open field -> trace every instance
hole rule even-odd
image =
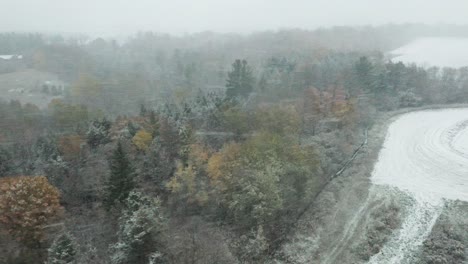
[[[394,62],[401,61],[405,63],[415,63],[419,65],[428,66],[450,67],[454,67],[456,68],[468,66],[468,38],[421,38],[406,45],[390,52]]]
[[[36,105],[41,108],[47,107],[48,104],[53,98],[60,97],[49,94],[42,93],[43,85],[63,87],[65,84],[59,80],[57,76],[50,73],[33,70],[28,70],[4,74],[0,74],[0,98],[4,100],[18,100],[23,103],[31,103]]]

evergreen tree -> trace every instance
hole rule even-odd
[[[247,64],[246,60],[242,60],[237,59],[232,66],[232,71],[228,73],[228,77],[226,85],[227,90],[226,91],[226,95],[228,99],[231,99],[239,97],[247,98],[253,90],[253,85],[254,79],[251,68]]]
[[[120,225],[118,235],[118,242],[112,245],[110,249],[112,253],[111,260],[111,264],[124,264],[128,263],[137,264],[146,264],[150,258],[155,263],[162,263],[160,262],[155,262],[157,259],[162,260],[162,254],[158,252],[163,248],[162,235],[167,225],[167,221],[161,210],[160,200],[149,197],[137,192],[131,192],[126,201],[126,209],[120,219]]]
[[[140,108],[140,116],[142,117],[146,117],[146,116],[148,112],[148,111],[143,103],[142,105],[141,103]]]
[[[134,122],[129,121],[127,125],[127,128],[129,133],[132,138],[133,138],[138,131],[139,129],[139,127],[134,124],[132,123]]]
[[[373,84],[374,78],[373,73],[374,67],[370,60],[366,57],[361,57],[357,63],[355,65],[355,72],[357,76],[357,84],[362,88],[365,90],[373,92]]]
[[[12,158],[10,154],[6,149],[2,148],[0,148],[0,177],[7,176],[12,170],[13,169],[11,165],[12,161],[11,160]]]
[[[107,196],[105,202],[108,207],[112,206],[117,202],[124,202],[128,195],[135,185],[133,177],[134,177],[134,170],[123,149],[121,142],[119,140],[117,147],[112,156],[110,162],[110,167],[111,173],[109,179],[107,183]]]
[[[103,144],[109,143],[111,140],[109,135],[111,126],[111,122],[105,119],[101,121],[97,120],[93,121],[88,130],[86,135],[88,144],[93,148],[95,148],[100,145]]]
[[[76,250],[76,244],[74,239],[72,235],[68,233],[65,233],[58,236],[53,242],[51,246],[48,250],[48,259],[47,264],[64,264],[75,263],[75,258],[77,253]]]

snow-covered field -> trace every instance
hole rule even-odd
[[[55,98],[59,98],[61,96],[54,96],[47,94],[41,92],[43,84],[52,85],[50,84],[64,86],[64,82],[60,81],[59,77],[51,73],[29,69],[15,72],[0,74],[0,100],[10,101],[11,100],[17,100],[24,104],[27,103],[31,103],[41,108],[46,108],[50,101]]]
[[[390,52],[392,57],[392,61],[396,62],[401,61],[405,63],[415,63],[419,65],[426,66],[453,67],[457,68],[461,67],[468,66],[468,38],[421,38]]]
[[[390,125],[384,145],[373,173],[372,180],[374,184],[385,184],[406,190],[425,199],[436,199],[441,198],[468,201],[468,146],[464,145],[468,142],[468,109],[446,109],[442,110],[421,111],[405,114]]]
[[[413,263],[413,254],[427,237],[440,214],[446,200],[457,200],[468,201],[468,109],[446,109],[442,110],[421,111],[405,114],[392,123],[388,129],[387,136],[372,175],[372,180],[374,184],[397,188],[408,193],[415,200],[409,209],[409,214],[403,221],[401,229],[384,247],[381,252],[373,257],[369,263]]]

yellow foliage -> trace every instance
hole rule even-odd
[[[188,158],[188,165],[178,164],[176,173],[166,185],[167,188],[173,193],[184,199],[189,203],[195,203],[202,205],[208,201],[208,194],[205,189],[208,184],[205,184],[208,180],[205,172],[205,168],[209,158],[209,151],[201,145],[197,144],[190,145],[190,150]]]
[[[239,144],[232,143],[224,146],[224,148],[219,152],[212,155],[208,161],[207,172],[213,186],[222,189],[226,188],[226,181],[231,177],[233,172],[235,168],[240,168],[241,163],[240,158],[241,148]]]
[[[135,135],[132,140],[133,144],[137,147],[137,149],[142,151],[146,151],[150,145],[152,141],[152,134],[144,130],[139,130]]]
[[[201,176],[199,171],[191,165],[185,167],[181,164],[179,164],[176,173],[166,185],[166,186],[172,193],[177,194],[180,198],[184,199],[187,203],[191,204],[196,203],[202,206],[208,199],[208,194],[204,190],[202,185],[199,184],[202,182]]]
[[[166,185],[166,186],[171,192],[176,193],[180,192],[184,184],[186,187],[189,191],[193,190],[194,182],[194,175],[193,170],[191,166],[186,167],[186,168],[180,164],[177,166],[177,170],[175,174],[171,179]]]
[[[194,144],[190,145],[190,150],[188,160],[189,158],[189,162],[196,166],[202,166],[202,165],[207,163],[210,154],[208,150],[202,145],[198,144]]]

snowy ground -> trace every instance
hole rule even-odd
[[[419,65],[426,66],[453,67],[457,68],[461,67],[468,66],[468,38],[421,38],[390,52],[391,56],[393,57],[392,61],[396,62],[401,61],[405,63],[415,63]]]
[[[390,125],[384,145],[381,151],[371,179],[374,184],[396,188],[408,193],[415,200],[409,211],[409,215],[403,221],[401,229],[385,246],[380,253],[374,256],[369,263],[414,263],[415,253],[430,233],[444,206],[445,201],[450,200],[468,201],[468,138],[468,109],[447,109],[443,110],[420,111],[403,115]]]
[[[58,79],[57,75],[30,69],[10,73],[0,74],[0,100],[10,101],[11,100],[17,100],[24,104],[27,103],[31,103],[41,108],[46,108],[50,101],[55,98],[60,98],[60,96],[54,96],[42,93],[42,85],[50,83],[57,84],[62,86],[66,84]]]
[[[319,263],[324,264],[359,263],[384,264],[412,264],[421,263],[422,258],[440,253],[445,247],[435,252],[422,247],[423,242],[433,238],[439,239],[437,243],[445,244],[439,233],[432,230],[445,230],[443,225],[449,223],[450,229],[466,239],[464,243],[468,246],[468,232],[461,232],[467,228],[467,212],[461,212],[457,215],[452,213],[458,211],[449,200],[462,200],[463,208],[468,208],[468,117],[468,106],[463,105],[453,106],[462,108],[446,109],[447,106],[430,106],[438,110],[422,110],[406,113],[415,109],[404,109],[382,115],[369,132],[369,141],[365,151],[358,157],[344,175],[333,181],[299,222],[296,232],[284,247],[282,253],[284,257],[279,263]],[[387,218],[386,209],[394,205],[400,209],[396,229],[387,223],[394,218]],[[366,250],[369,241],[371,247],[379,247],[380,253],[367,260],[373,253]],[[449,261],[439,263],[461,263],[452,261],[453,257],[443,257]],[[392,227],[386,232],[380,232],[382,227]]]
[[[405,114],[390,125],[385,142],[374,171],[372,178],[373,184],[385,184],[406,190],[419,197],[426,200],[430,199],[435,200],[442,198],[468,201],[468,146],[464,145],[468,143],[468,109],[448,109],[442,110],[421,111]]]

